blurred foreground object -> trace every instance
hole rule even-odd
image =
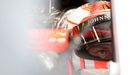
[[[67,48],[68,48],[69,33],[67,30],[63,29],[45,29],[41,28],[43,29],[31,29],[29,34],[32,48],[36,50],[48,52],[62,52]]]

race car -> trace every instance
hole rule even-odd
[[[68,74],[70,75],[74,75],[77,73],[80,75],[110,75],[110,71],[109,69],[110,65],[109,63],[110,61],[114,61],[114,50],[113,45],[112,28],[111,9],[111,3],[107,1],[98,1],[91,3],[87,3],[77,8],[69,9],[71,10],[66,11],[63,15],[55,24],[56,24],[54,28],[49,29],[43,28],[45,29],[40,29],[32,30],[30,33],[31,38],[35,39],[37,40],[32,41],[33,47],[34,49],[39,50],[42,52],[41,55],[40,55],[46,66],[47,67],[50,69],[52,69],[66,53],[70,53],[72,54],[67,54],[68,56],[65,60],[66,60],[68,69]],[[35,34],[39,36],[37,36],[35,38]],[[69,51],[71,52],[66,52]]]
[[[86,74],[86,75],[90,74],[92,75],[92,73],[95,72],[93,75],[109,75],[109,61],[114,60],[114,53],[112,33],[112,27],[111,10],[111,6],[110,2],[104,1],[98,1],[94,3],[88,3],[81,6],[75,9],[70,10],[66,13],[70,13],[67,15],[66,14],[62,17],[65,17],[60,22],[58,26],[60,26],[70,31],[70,35],[73,40],[76,47],[77,48],[73,49],[72,60],[70,60],[70,63],[73,62],[72,64],[74,69],[77,71],[78,71],[83,75],[85,75],[83,72],[90,72]],[[71,73],[69,74],[71,75]]]

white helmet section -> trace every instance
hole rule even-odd
[[[109,70],[105,69],[94,69],[86,70],[88,69],[84,69],[80,71],[81,75],[109,75]]]
[[[59,25],[65,28],[70,30],[71,29],[76,26],[77,26],[81,23],[91,18],[92,17],[103,14],[110,14],[110,11],[112,10],[108,9],[103,9],[99,8],[102,7],[103,5],[103,3],[107,2],[105,1],[101,1],[97,3],[102,3],[102,6],[100,4],[100,7],[99,6],[98,4],[98,9],[95,10],[91,8],[91,11],[90,8],[90,3],[85,4],[75,9],[72,9],[66,12],[62,17],[58,24],[60,23],[62,25]],[[91,7],[93,7],[92,5]]]
[[[79,25],[82,20],[86,17],[90,15],[90,11],[85,10],[80,7],[75,10],[74,11],[74,12],[67,16],[67,21],[66,19],[67,22],[67,26],[68,24],[67,28],[70,29],[71,29],[75,26]]]
[[[65,13],[62,17],[60,21],[59,20],[57,27],[58,25],[58,29],[60,26],[63,27],[67,29],[71,29],[76,26],[79,25],[84,18],[90,15],[90,11],[85,10],[80,7],[79,8],[73,9],[70,10]]]
[[[69,15],[75,11],[77,9],[71,9],[66,12],[64,14],[58,22],[57,25],[56,29],[57,28],[66,28],[65,24],[66,26],[66,21],[65,21],[68,15]]]

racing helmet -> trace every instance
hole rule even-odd
[[[83,21],[78,25],[72,28],[72,31],[75,41],[74,43],[78,46],[75,50],[76,55],[77,55],[82,58],[88,59],[99,60],[104,60],[106,61],[113,60],[114,57],[113,56],[114,51],[112,39],[112,21],[111,16],[110,5],[106,5],[107,8],[96,10],[98,9],[92,10],[94,11],[90,10],[90,11],[94,12],[92,13],[91,14],[88,19],[87,19]],[[94,8],[96,6],[97,8],[101,8],[103,6],[97,6],[97,3],[101,3],[102,2],[96,2],[94,5],[93,3]],[[91,5],[93,4],[89,4]]]

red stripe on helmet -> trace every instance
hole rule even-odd
[[[108,62],[106,61],[99,61],[95,60],[94,63],[96,69],[107,69],[108,67]]]
[[[67,19],[66,21],[74,25],[78,26],[78,24],[71,21]]]
[[[82,69],[85,69],[85,62],[83,58],[80,58],[80,65]]]

